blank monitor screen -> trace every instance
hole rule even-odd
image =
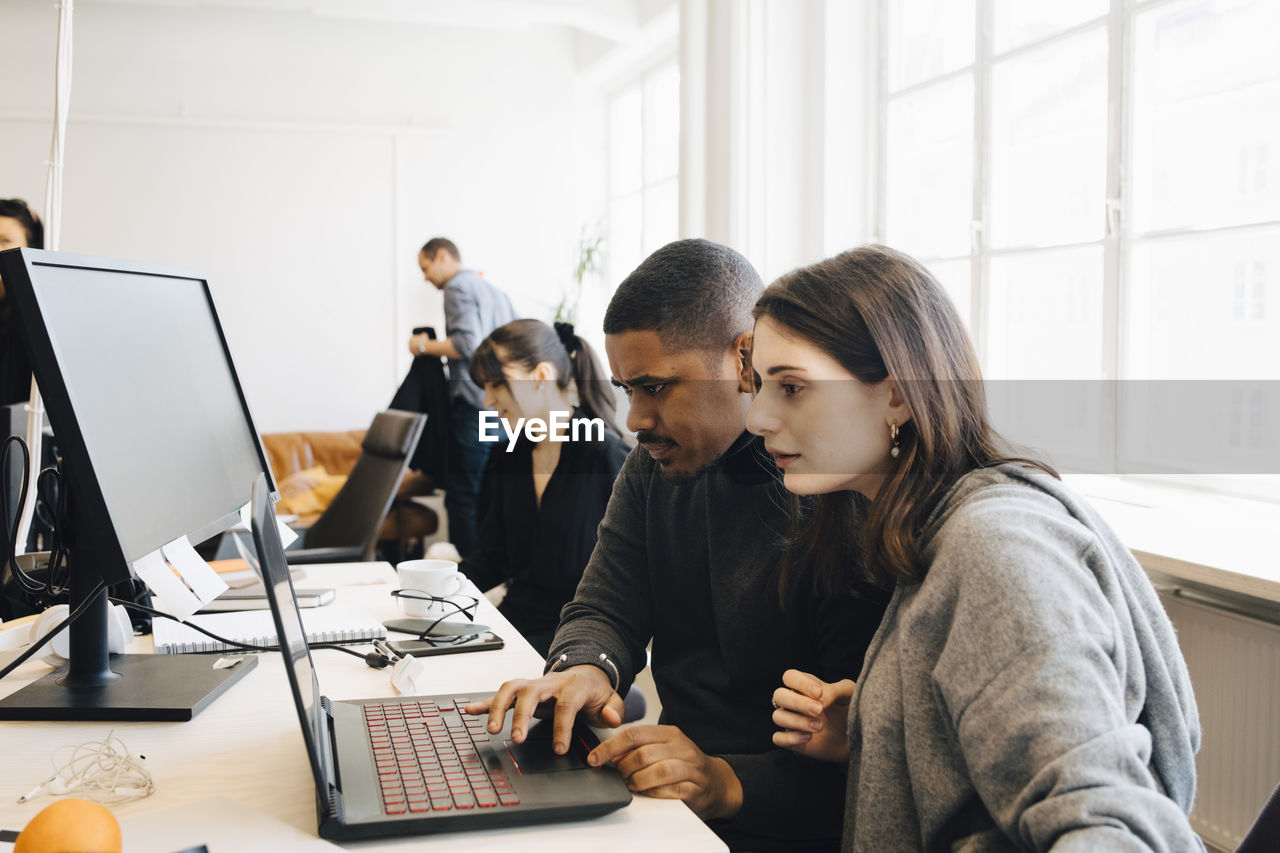
[[[248,501],[251,484],[266,467],[222,339],[205,281],[195,278],[36,262],[31,265],[32,283],[75,416],[125,559],[131,562],[186,533],[194,543],[216,532]]]

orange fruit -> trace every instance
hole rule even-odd
[[[122,853],[122,836],[119,824],[111,811],[99,803],[77,798],[68,798],[54,802],[37,813],[28,823],[15,842],[14,853]]]

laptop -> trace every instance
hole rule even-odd
[[[232,546],[247,568],[243,571],[230,572],[222,577],[229,583],[249,581],[248,585],[232,586],[201,606],[199,613],[207,613],[252,610],[265,610],[269,608],[267,592],[251,532],[245,524],[239,523],[226,531],[218,545],[218,554],[230,553]],[[335,600],[336,592],[333,588],[295,589],[295,599],[301,608],[314,608],[329,605]],[[290,566],[293,576],[301,577],[304,570],[297,566]],[[276,515],[277,524],[286,517]]]
[[[632,796],[614,767],[591,768],[585,755],[599,743],[588,727],[576,725],[569,753],[562,756],[552,752],[550,720],[533,725],[523,745],[510,741],[509,719],[500,733],[489,735],[485,729],[487,717],[462,714],[459,709],[472,697],[442,694],[333,702],[321,694],[271,507],[265,476],[259,475],[253,490],[251,525],[271,608],[316,787],[319,836],[345,840],[501,827],[601,816],[629,804]]]

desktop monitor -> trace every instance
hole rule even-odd
[[[69,543],[71,607],[94,598],[70,630],[70,662],[66,671],[58,671],[0,701],[0,719],[182,720],[194,715],[257,661],[252,656],[230,669],[212,669],[213,658],[197,655],[108,655],[106,588],[132,577],[131,563],[184,536],[194,544],[234,524],[258,474],[271,475],[223,334],[207,280],[202,275],[158,266],[27,249],[0,252],[0,275],[16,311],[50,422],[59,439],[68,512],[60,535]]]

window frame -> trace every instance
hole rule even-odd
[[[992,336],[987,326],[991,310],[991,260],[1004,256],[1025,256],[1083,246],[1102,247],[1101,380],[1110,381],[1134,378],[1127,347],[1128,304],[1132,293],[1128,273],[1134,248],[1153,242],[1250,231],[1280,226],[1277,219],[1135,231],[1132,193],[1135,115],[1135,25],[1138,15],[1185,0],[1111,0],[1105,13],[996,54],[993,24],[995,0],[975,0],[974,62],[922,79],[890,91],[890,4],[897,0],[874,0],[877,45],[874,78],[874,238],[886,243],[889,202],[888,169],[890,103],[947,80],[971,75],[973,82],[973,146],[970,242],[968,255],[916,255],[925,265],[968,262],[970,281],[968,312],[970,333],[982,365],[990,364]],[[992,193],[992,89],[994,68],[1001,62],[1048,48],[1103,26],[1107,45],[1106,172],[1103,206],[1098,212],[1104,224],[1101,238],[1082,242],[992,248],[988,231]],[[1273,484],[1242,485],[1239,476],[1186,475],[1125,472],[1133,466],[1123,457],[1118,423],[1108,423],[1109,447],[1103,448],[1103,464],[1121,478],[1170,484],[1280,502],[1280,488]]]
[[[611,184],[607,187],[606,198],[605,230],[610,242],[614,242],[615,205],[618,201],[639,197],[640,249],[643,257],[646,244],[647,213],[651,192],[672,181],[679,190],[680,168],[678,156],[673,174],[656,177],[649,175],[648,140],[647,128],[653,106],[648,95],[648,84],[651,79],[671,69],[680,75],[680,66],[677,46],[673,45],[657,54],[605,93],[605,116],[611,117],[614,103],[619,99],[635,91],[639,92],[641,107],[641,138],[639,150],[640,183],[638,188],[622,194],[615,194]],[[606,174],[611,182],[615,151],[611,118],[606,118]],[[620,282],[631,270],[619,270],[614,267],[614,254],[611,250],[605,257],[609,281]],[[679,97],[676,98],[677,146],[680,117]],[[678,224],[678,204],[676,212]]]

